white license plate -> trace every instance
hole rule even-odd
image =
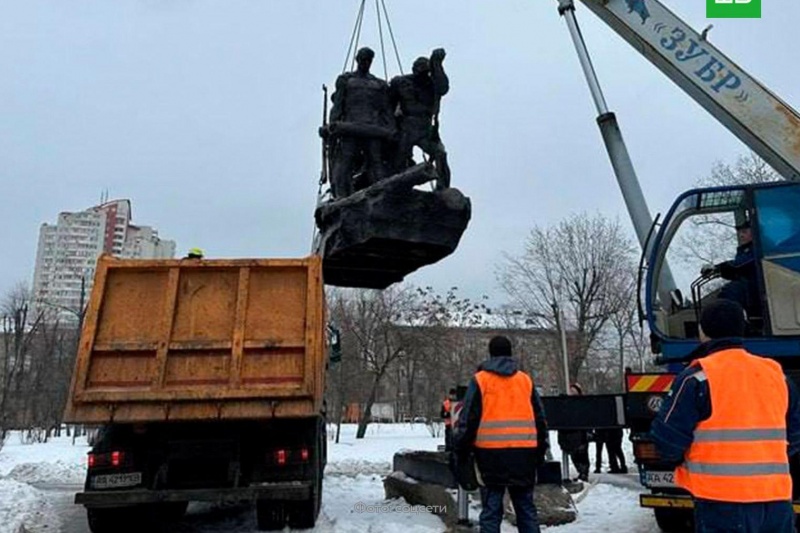
[[[674,473],[669,471],[645,471],[645,483],[647,487],[657,487],[661,488],[668,487],[677,487],[674,480]]]
[[[91,481],[92,488],[97,489],[103,489],[127,487],[141,484],[142,480],[142,472],[136,472],[134,473],[125,473],[102,475],[94,476]]]

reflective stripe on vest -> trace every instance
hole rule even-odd
[[[479,448],[535,448],[537,444],[537,436],[534,412],[531,402],[533,391],[533,382],[527,374],[519,371],[511,376],[502,376],[486,371],[479,371],[475,377],[482,395],[481,420],[476,434],[475,446]]]
[[[711,398],[711,418],[699,423],[694,432],[693,442],[686,454],[685,461],[676,471],[675,483],[691,492],[694,497],[718,501],[739,502],[756,502],[789,500],[791,496],[791,479],[788,466],[786,431],[786,414],[788,406],[788,390],[782,369],[776,362],[749,354],[741,349],[728,349],[699,360],[702,372],[708,382]]]

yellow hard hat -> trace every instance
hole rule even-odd
[[[202,249],[197,247],[194,247],[189,249],[187,256],[187,258],[202,258],[204,257],[204,253]]]

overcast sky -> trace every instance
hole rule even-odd
[[[320,164],[321,84],[332,85],[343,64],[358,0],[0,0],[0,294],[20,280],[31,283],[40,223],[54,223],[59,212],[81,210],[97,203],[102,193],[132,200],[134,223],[156,226],[163,237],[176,240],[179,254],[194,246],[204,247],[209,257],[291,257],[309,254]],[[444,290],[455,284],[471,298],[487,293],[495,304],[503,301],[495,280],[495,267],[503,252],[518,253],[531,226],[551,224],[577,211],[601,212],[631,228],[595,123],[595,111],[556,0],[386,0],[406,72],[415,57],[445,46],[452,91],[442,101],[442,138],[448,149],[453,184],[472,199],[473,218],[453,256],[408,277],[407,281]],[[617,114],[651,211],[665,211],[674,197],[707,172],[715,160],[732,161],[747,148],[586,9],[578,5],[578,16],[610,108]],[[715,20],[709,40],[790,104],[800,107],[800,76],[796,56],[796,25],[800,17],[800,1],[763,0],[761,20]],[[704,0],[669,2],[671,8],[698,31],[707,25]],[[372,73],[383,75],[374,4],[369,0],[361,42],[378,51]],[[399,73],[395,61],[389,62],[389,76]]]

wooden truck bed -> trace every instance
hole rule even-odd
[[[320,258],[252,260],[122,260],[103,255],[99,260],[81,338],[65,415],[66,422],[86,423],[314,416],[321,410],[325,369],[325,320]]]

